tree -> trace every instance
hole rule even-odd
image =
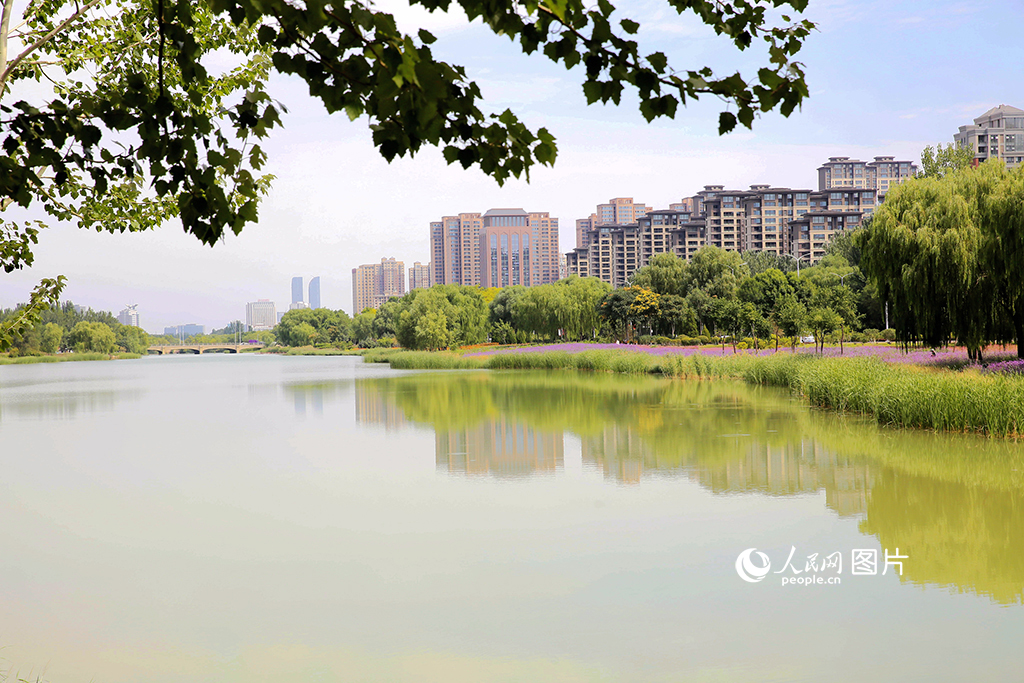
[[[1020,187],[1014,183],[1019,171],[1008,172],[1002,162],[994,161],[952,172],[941,178],[918,178],[901,184],[888,194],[885,202],[878,210],[863,244],[862,266],[866,275],[876,284],[881,299],[889,303],[898,340],[906,344],[919,341],[931,346],[944,346],[954,337],[967,347],[969,358],[978,359],[985,344],[1005,336],[998,325],[1000,316],[1013,319],[1019,309],[1001,293],[1018,288],[1019,274],[999,263],[1011,263],[1018,259],[1013,253],[1022,238],[1012,236],[1022,228],[1019,205],[1021,200]],[[1024,328],[1017,336],[1019,354],[1023,353]]]
[[[115,338],[117,345],[121,347],[129,353],[142,354],[146,353],[150,345],[149,336],[144,330],[139,327],[119,324],[115,330]]]
[[[635,272],[630,281],[632,285],[642,287],[661,295],[678,295],[682,292],[685,278],[687,264],[674,253],[669,252],[653,255],[646,266],[641,267]]]
[[[964,169],[972,165],[974,158],[973,150],[966,146],[958,146],[952,143],[944,147],[941,143],[934,148],[926,146],[921,154],[922,167],[917,176],[938,179],[943,178],[950,173]]]
[[[416,347],[430,350],[447,349],[452,342],[452,337],[450,332],[446,315],[439,311],[430,311],[420,318],[415,327]]]
[[[376,320],[378,310],[370,308],[362,311],[352,320],[352,335],[353,339],[357,345],[365,347],[371,346],[375,338],[373,331],[373,326]]]
[[[257,206],[270,178],[258,175],[266,156],[256,143],[279,123],[279,108],[263,89],[271,69],[303,79],[329,112],[368,118],[374,143],[386,160],[417,153],[425,145],[439,146],[448,164],[475,165],[499,182],[526,175],[535,163],[552,164],[558,154],[554,138],[546,129],[530,130],[511,111],[483,114],[479,86],[466,78],[465,68],[436,59],[430,47],[437,39],[424,29],[411,36],[398,31],[393,15],[350,0],[329,4],[283,0],[211,0],[193,3],[42,0],[29,3],[23,24],[13,20],[13,0],[4,0],[0,20],[0,97],[21,80],[46,78],[57,83],[54,98],[4,103],[0,116],[0,207],[41,203],[52,217],[110,231],[149,229],[174,216],[200,241],[213,246],[227,230],[237,233],[257,219]],[[814,25],[807,20],[791,20],[785,10],[804,11],[808,0],[771,0],[778,14],[757,3],[721,3],[705,0],[671,4],[680,12],[690,11],[741,51],[761,40],[767,49],[767,63],[750,78],[738,73],[719,75],[708,65],[679,70],[660,51],[646,54],[634,38],[640,25],[629,19],[612,19],[615,7],[605,0],[591,7],[578,0],[564,2],[457,0],[470,20],[479,18],[497,35],[516,40],[525,54],[537,52],[570,70],[579,65],[586,101],[618,104],[627,88],[635,91],[643,118],[673,117],[680,106],[705,94],[721,98],[730,109],[719,114],[720,134],[740,124],[750,128],[757,113],[777,109],[786,117],[808,96],[802,63],[793,60]],[[0,261],[7,271],[30,264],[40,225],[7,223],[0,227]],[[65,282],[59,277],[42,281],[15,325],[27,325],[58,296]],[[212,75],[206,66],[214,53],[233,55],[241,65],[225,75]],[[429,10],[448,10],[450,0],[415,2]],[[9,36],[21,41],[23,51],[9,54]],[[10,325],[0,330],[0,344],[17,330]],[[91,77],[80,82],[74,75],[85,68]]]
[[[111,328],[103,323],[82,321],[74,326],[68,339],[68,346],[79,352],[113,353],[117,346],[115,335]]]
[[[837,313],[828,307],[818,307],[810,310],[807,316],[806,323],[814,335],[815,341],[815,351],[823,353],[826,334],[830,334],[840,327],[843,321],[842,317]]]
[[[807,311],[804,305],[797,300],[795,296],[789,295],[782,300],[775,315],[776,324],[783,334],[792,338],[792,348],[795,349],[797,339],[805,328],[807,319]]]
[[[60,349],[64,334],[64,329],[55,323],[46,323],[41,333],[41,342],[40,347],[43,352],[48,353],[57,353]]]

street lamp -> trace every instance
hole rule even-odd
[[[792,259],[796,262],[798,277],[800,274],[800,261],[805,259],[802,257],[797,257],[791,254],[787,253],[783,255]],[[807,261],[809,266],[811,265],[810,259],[808,257]]]

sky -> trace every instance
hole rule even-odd
[[[559,219],[562,252],[572,249],[576,222],[613,197],[631,197],[657,210],[714,183],[740,189],[756,183],[816,189],[817,167],[834,155],[865,159],[884,154],[917,161],[924,146],[951,142],[956,129],[1000,103],[1024,108],[1024,61],[1018,37],[1024,11],[1018,0],[987,2],[886,0],[811,0],[803,16],[818,24],[797,59],[804,64],[811,97],[787,119],[776,113],[763,114],[747,129],[718,137],[716,120],[726,104],[714,98],[701,99],[670,118],[647,124],[637,110],[635,98],[624,97],[621,106],[585,105],[580,75],[537,55],[526,57],[508,40],[457,13],[430,14],[393,0],[377,6],[395,13],[402,29],[426,28],[437,36],[434,55],[467,67],[468,76],[479,83],[489,111],[513,110],[530,127],[547,127],[556,137],[560,152],[554,168],[534,168],[529,182],[512,180],[502,187],[475,168],[448,167],[436,147],[387,164],[372,146],[367,120],[327,114],[299,80],[275,76],[270,93],[289,110],[265,147],[276,182],[260,207],[260,221],[212,247],[203,246],[174,222],[148,233],[110,235],[57,224],[41,233],[33,268],[0,276],[0,309],[22,302],[40,278],[67,275],[66,300],[115,314],[130,302],[138,305],[142,327],[154,334],[173,324],[198,323],[210,330],[245,317],[246,302],[268,298],[287,311],[292,276],[321,277],[322,305],[352,313],[351,270],[390,256],[410,265],[429,260],[429,223],[446,215],[505,207],[547,212]],[[741,54],[688,15],[679,15],[663,0],[618,2],[616,17],[639,20],[642,51],[662,50],[676,70],[710,66],[721,75],[737,70],[751,77],[768,59],[758,46]]]

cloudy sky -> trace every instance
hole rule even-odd
[[[755,183],[814,188],[817,167],[831,155],[866,159],[883,154],[916,161],[924,145],[951,142],[955,130],[998,103],[1024,107],[1024,61],[1019,41],[1024,11],[1018,0],[983,2],[886,0],[811,0],[805,16],[819,25],[799,56],[806,68],[811,98],[788,119],[770,113],[755,121],[753,129],[717,137],[717,116],[724,104],[712,98],[690,106],[673,119],[646,124],[630,99],[619,107],[585,106],[578,74],[517,52],[513,44],[456,15],[432,15],[403,8],[399,0],[379,5],[395,11],[403,28],[426,27],[439,37],[434,54],[466,66],[494,111],[512,108],[531,127],[548,126],[559,142],[556,167],[535,170],[530,183],[512,181],[501,187],[478,171],[446,166],[436,148],[388,165],[373,149],[365,120],[350,122],[344,115],[328,116],[297,81],[280,78],[273,83],[272,94],[290,109],[267,147],[276,183],[260,210],[261,221],[211,249],[185,234],[176,223],[146,234],[108,235],[57,225],[42,234],[33,269],[0,277],[0,308],[23,301],[38,278],[64,273],[70,280],[65,296],[77,303],[116,313],[127,303],[138,303],[143,327],[158,334],[167,325],[194,322],[213,328],[244,317],[245,302],[267,297],[287,309],[292,276],[322,277],[323,305],[352,312],[351,269],[390,256],[410,264],[428,259],[428,223],[445,215],[507,206],[549,212],[560,220],[563,252],[573,247],[575,219],[589,215],[597,204],[622,195],[661,209],[711,183],[743,188]],[[619,15],[641,21],[640,40],[646,51],[663,50],[677,70],[710,65],[720,74],[737,70],[751,76],[767,57],[758,47],[740,55],[690,17],[678,15],[661,0],[633,0],[619,4]]]

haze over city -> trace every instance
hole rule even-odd
[[[951,142],[955,130],[1000,103],[1022,106],[1018,29],[1019,7],[1011,2],[829,2],[813,2],[805,16],[819,25],[801,52],[811,96],[788,120],[772,112],[755,121],[753,129],[717,136],[717,115],[725,106],[711,97],[680,111],[676,119],[646,124],[628,95],[620,106],[586,106],[576,75],[539,57],[524,57],[512,43],[461,17],[400,10],[405,28],[424,26],[440,37],[434,52],[454,63],[467,65],[468,75],[480,84],[487,106],[497,112],[511,107],[531,127],[547,126],[557,138],[560,153],[554,168],[535,168],[530,182],[512,181],[501,187],[478,170],[447,166],[434,147],[388,165],[372,146],[365,118],[350,123],[344,115],[328,116],[297,81],[275,76],[271,93],[290,110],[267,143],[268,171],[278,176],[260,209],[260,222],[210,249],[186,234],[173,222],[161,230],[131,235],[96,234],[57,224],[41,235],[33,268],[5,276],[0,285],[0,307],[15,306],[41,277],[67,274],[66,298],[84,306],[116,312],[129,303],[138,303],[142,328],[160,334],[165,326],[194,322],[212,329],[245,316],[245,303],[268,298],[287,311],[292,276],[321,277],[323,306],[352,312],[351,269],[392,256],[407,264],[430,261],[428,223],[446,215],[505,207],[548,212],[559,219],[562,252],[573,247],[575,219],[588,216],[598,203],[626,195],[658,210],[713,183],[741,189],[755,183],[814,189],[817,185],[816,168],[836,154],[868,160],[880,154],[917,161],[923,146]],[[619,15],[639,20],[643,44],[664,51],[677,70],[709,65],[721,74],[739,69],[749,76],[764,57],[757,47],[738,57],[727,42],[649,2],[622,4]]]

